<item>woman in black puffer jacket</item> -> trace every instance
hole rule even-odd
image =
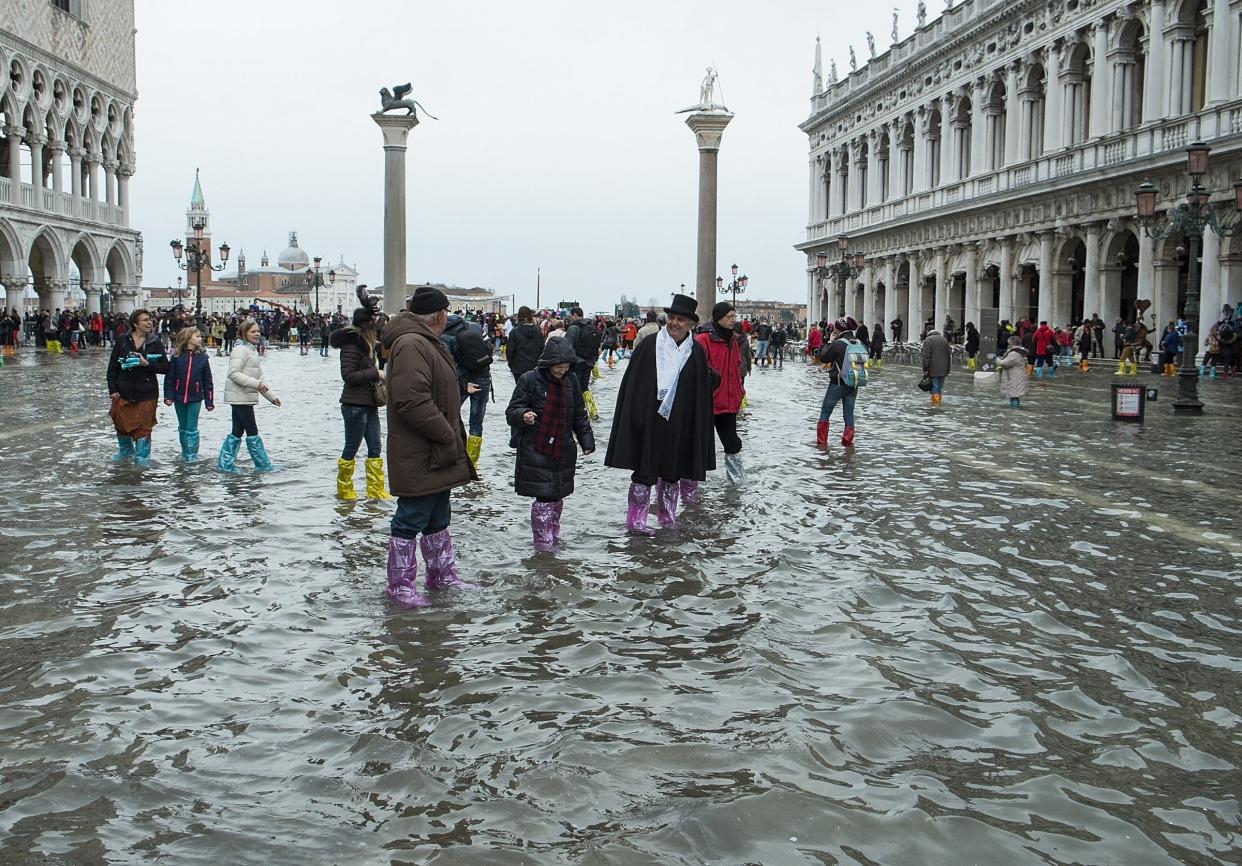
[[[383,374],[376,365],[374,351],[376,340],[374,321],[378,300],[366,295],[364,285],[358,287],[358,296],[363,305],[354,311],[351,326],[334,330],[329,337],[330,347],[340,350],[340,364],[343,388],[340,400],[345,429],[345,444],[338,462],[337,497],[342,500],[356,500],[353,478],[356,454],[364,437],[367,445],[367,457],[365,463],[367,498],[385,500],[393,498],[387,493],[384,475],[376,384],[383,382]]]
[[[564,338],[552,338],[547,341],[537,367],[519,379],[506,413],[518,451],[515,474],[515,492],[520,496],[536,497],[530,508],[535,552],[550,552],[560,539],[560,520],[564,498],[573,492],[577,453],[575,436],[585,455],[595,451],[594,437],[577,377],[567,374],[579,360]]]
[[[517,323],[507,337],[506,360],[517,383],[525,373],[535,369],[543,351],[545,340],[539,327],[533,323],[533,312],[529,307],[521,306],[517,315]]]

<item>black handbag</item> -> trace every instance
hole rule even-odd
[[[932,387],[931,378],[925,374],[918,383],[918,388],[924,392],[930,392]]]

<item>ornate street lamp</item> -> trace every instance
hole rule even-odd
[[[837,238],[837,246],[841,256],[840,260],[829,265],[828,260],[829,256],[827,250],[821,250],[816,253],[816,262],[815,275],[822,281],[832,278],[837,279],[839,294],[838,317],[845,317],[845,290],[847,281],[858,276],[864,264],[864,258],[862,254],[848,251],[849,241],[848,236],[842,235]],[[821,292],[823,287],[821,282]]]
[[[170,243],[174,257],[179,268],[195,274],[196,280],[196,307],[195,314],[196,324],[201,326],[202,314],[201,276],[203,270],[220,271],[227,265],[230,249],[227,243],[222,244],[219,249],[221,265],[211,265],[209,261],[209,250],[203,249],[202,243],[204,224],[200,217],[193,222],[193,243],[184,248],[180,239],[174,239]],[[183,251],[185,255],[185,262],[182,263]]]
[[[313,260],[313,268],[308,268],[305,273],[306,283],[308,290],[313,289],[315,294],[315,316],[319,317],[319,287],[331,287],[335,281],[335,269],[328,270],[326,282],[321,272],[321,257],[317,256]]]
[[[718,276],[716,280],[716,286],[718,291],[727,291],[732,293],[732,304],[736,309],[737,301],[737,295],[745,292],[748,282],[748,276],[742,275],[739,279],[738,275],[739,266],[735,263],[731,265],[731,271],[732,281],[726,286],[722,277]]]
[[[1156,217],[1157,191],[1146,179],[1136,190],[1137,216],[1147,238],[1160,240],[1183,235],[1188,257],[1187,295],[1183,316],[1186,322],[1186,332],[1183,338],[1182,364],[1178,374],[1178,395],[1171,405],[1175,415],[1201,415],[1204,408],[1197,395],[1198,371],[1195,362],[1199,342],[1198,327],[1201,279],[1198,261],[1200,244],[1205,231],[1211,230],[1221,237],[1231,237],[1242,233],[1242,178],[1233,183],[1234,199],[1231,206],[1213,206],[1209,200],[1210,192],[1199,183],[1206,173],[1210,146],[1196,141],[1187,148],[1188,166],[1191,183],[1186,203],[1180,204],[1164,218]]]

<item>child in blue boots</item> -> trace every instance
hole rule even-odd
[[[281,406],[281,400],[264,381],[259,352],[261,335],[258,325],[252,320],[246,320],[239,328],[239,340],[229,358],[229,371],[224,394],[224,402],[232,407],[232,430],[222,444],[216,465],[222,472],[236,472],[235,460],[244,434],[255,471],[274,471],[277,467],[271,462],[257,428],[255,408],[260,395],[277,407]]]
[[[204,402],[208,411],[214,411],[214,388],[209,360],[203,349],[202,333],[195,326],[182,329],[176,336],[173,354],[169,364],[169,371],[164,380],[164,404],[174,406],[178,421],[178,432],[182,456],[187,463],[197,460],[199,451],[198,418]]]

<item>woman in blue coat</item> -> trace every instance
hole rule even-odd
[[[174,350],[164,382],[164,404],[174,406],[178,421],[178,432],[183,459],[190,463],[198,458],[199,446],[198,417],[204,402],[208,411],[214,411],[214,388],[209,359],[203,348],[202,333],[195,326],[181,329],[176,337]]]
[[[535,497],[530,510],[535,552],[549,552],[560,539],[560,522],[564,498],[573,492],[577,453],[575,436],[585,455],[595,451],[594,437],[577,377],[567,374],[579,360],[565,339],[548,339],[536,368],[520,376],[505,415],[513,431],[511,445],[518,449],[515,473],[515,492],[520,496]]]

